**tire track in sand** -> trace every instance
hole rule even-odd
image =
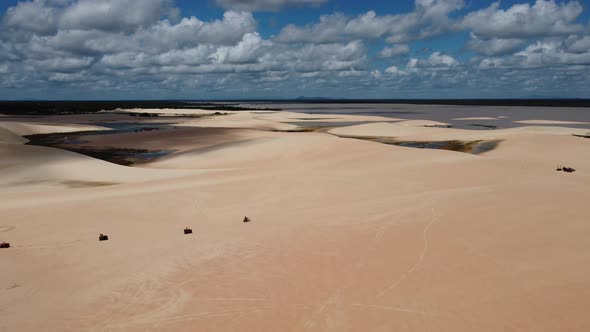
[[[422,263],[427,253],[428,249],[428,239],[427,235],[429,230],[433,224],[439,220],[435,210],[433,206],[431,206],[431,220],[423,230],[423,248],[419,257],[417,261],[405,272],[401,276],[395,280],[387,287],[380,291],[376,296],[378,298],[382,297],[387,293],[394,289],[404,280],[418,268]]]

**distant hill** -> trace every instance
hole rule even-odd
[[[300,96],[295,99],[297,100],[331,100],[331,98],[321,97],[312,97]]]

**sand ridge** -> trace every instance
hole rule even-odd
[[[526,126],[513,128],[490,130],[473,130],[450,128],[425,127],[423,121],[402,121],[395,123],[372,123],[331,129],[329,132],[336,135],[345,136],[367,137],[371,136],[390,137],[397,138],[401,140],[432,141],[461,140],[480,140],[503,139],[511,137],[517,138],[521,135],[533,134],[544,135],[586,135],[590,129],[540,126]]]
[[[109,128],[100,126],[84,125],[71,124],[67,125],[43,124],[35,123],[21,123],[10,121],[0,122],[0,143],[25,143],[27,140],[21,136],[37,134],[80,131],[103,130],[109,130]]]
[[[546,124],[550,125],[577,124],[586,125],[590,124],[590,122],[574,121],[569,121],[549,120],[541,120],[537,119],[535,120],[522,120],[514,121],[515,123],[528,124]]]
[[[453,120],[465,121],[478,120],[498,120],[498,118],[494,117],[462,117],[458,118],[454,118]]]
[[[28,140],[21,136],[28,135],[46,133],[81,131],[111,130],[105,127],[88,125],[60,125],[28,123],[0,122],[0,167],[3,171],[0,175],[0,187],[3,191],[12,192],[25,191],[29,192],[47,189],[93,187],[108,186],[123,183],[153,180],[161,178],[182,176],[188,173],[185,171],[171,171],[166,173],[148,169],[132,169],[64,150],[38,146],[24,145]]]

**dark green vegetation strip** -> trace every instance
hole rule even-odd
[[[94,113],[103,110],[110,110],[138,108],[151,109],[161,109],[165,108],[182,109],[201,109],[217,111],[266,110],[278,110],[271,108],[249,108],[237,106],[233,104],[200,103],[172,101],[0,101],[0,113],[10,115],[41,115],[64,114],[75,114]]]
[[[460,140],[440,141],[400,141],[390,137],[385,137],[375,136],[371,137],[349,136],[338,136],[344,138],[349,138],[360,139],[385,144],[407,147],[431,149],[437,149],[468,153],[473,154],[480,154],[495,149],[502,140],[484,140],[464,141]]]

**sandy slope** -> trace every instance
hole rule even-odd
[[[133,182],[139,182],[164,178],[176,177],[193,173],[179,170],[164,173],[149,169],[137,169],[121,166],[63,150],[43,147],[0,143],[0,170],[0,190],[12,193],[19,191],[35,191],[60,187],[71,188],[105,186]]]
[[[72,167],[54,176],[65,178],[77,169],[85,169],[101,180],[139,176],[143,180],[112,186],[64,190],[47,186],[32,192],[14,192],[11,186],[0,187],[0,240],[10,240],[15,248],[0,251],[0,281],[0,331],[143,331],[147,330],[192,331],[587,331],[590,327],[586,308],[590,305],[588,200],[590,196],[590,139],[570,136],[578,129],[522,127],[517,130],[477,131],[424,127],[422,121],[397,124],[367,124],[331,130],[336,134],[401,137],[424,140],[447,138],[468,140],[491,135],[505,140],[497,149],[480,156],[454,152],[397,147],[322,133],[289,133],[248,130],[238,132],[239,139],[195,148],[151,164],[149,169],[79,165],[66,158],[60,167]],[[30,159],[40,151],[1,151],[1,156],[10,155],[15,165],[51,170],[51,163]],[[256,114],[235,119],[236,127],[274,128],[273,119],[252,119]],[[235,121],[221,118],[190,121],[189,126],[220,126]],[[572,175],[553,170],[559,162],[578,168]],[[98,232],[109,233],[110,241],[97,242]],[[196,233],[185,237],[181,229],[189,225]],[[245,214],[254,220],[247,225],[240,221]],[[186,147],[186,138],[178,138],[179,145]],[[4,174],[18,174],[14,167]]]
[[[195,173],[183,171],[160,172],[148,169],[134,169],[113,164],[71,152],[52,148],[24,145],[27,140],[21,136],[42,133],[94,130],[105,130],[109,128],[81,125],[55,125],[28,123],[0,122],[0,183],[0,191],[12,193],[23,191],[28,192],[62,187],[71,188],[105,186],[131,182],[136,182],[181,176]]]
[[[478,120],[498,120],[498,118],[494,117],[463,117],[459,118],[454,118],[453,120],[465,121]]]
[[[8,121],[0,122],[0,143],[23,143],[27,141],[23,136],[37,134],[63,132],[81,131],[94,130],[108,130],[108,128],[98,126],[84,125],[57,125],[49,124],[27,123],[21,123]]]
[[[590,122],[571,121],[567,121],[547,120],[522,120],[518,121],[514,121],[515,123],[528,124],[549,124],[556,125],[575,124],[580,124],[585,125],[590,124]]]
[[[336,128],[329,131],[330,133],[341,136],[358,137],[368,137],[375,136],[396,138],[400,140],[414,141],[435,141],[458,140],[486,140],[495,139],[518,138],[523,135],[547,135],[556,136],[587,135],[590,131],[590,129],[540,126],[530,126],[492,130],[473,130],[449,128],[424,127],[425,122],[412,120],[395,123],[372,123]],[[437,122],[433,122],[430,124],[442,124]]]
[[[189,109],[177,110],[179,109],[126,109],[121,111],[135,113],[156,113],[163,117],[182,114],[191,115],[206,115],[207,117],[184,121],[178,124],[179,126],[220,128],[241,128],[275,130],[292,130],[298,127],[287,122],[303,122],[307,121],[314,122],[330,123],[339,122],[383,122],[398,121],[399,119],[367,115],[347,115],[329,114],[325,115],[321,114],[310,114],[290,112],[282,112],[262,110],[256,111],[221,111],[225,115],[219,116],[211,116],[216,112],[211,110]]]

